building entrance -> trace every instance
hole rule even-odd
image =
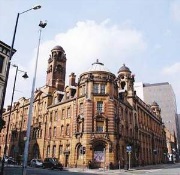
[[[105,148],[103,144],[102,144],[95,146],[94,151],[94,161],[98,167],[96,168],[104,167],[105,163]]]

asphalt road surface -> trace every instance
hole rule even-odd
[[[140,167],[135,169],[127,170],[108,170],[100,169],[92,170],[86,169],[74,168],[66,169],[62,171],[58,170],[53,170],[37,168],[32,168],[28,167],[27,170],[27,175],[72,175],[70,174],[77,175],[94,175],[101,174],[105,175],[109,174],[114,175],[180,175],[180,163],[175,163],[177,164],[166,164],[151,166]],[[5,167],[5,175],[22,175],[22,167],[16,167],[10,166],[12,167]]]

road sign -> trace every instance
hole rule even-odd
[[[131,152],[132,151],[132,147],[130,146],[126,146],[126,152]]]

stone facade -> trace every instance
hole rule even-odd
[[[0,110],[3,110],[3,105],[2,107],[3,100],[2,102],[3,98],[4,88],[6,76],[7,67],[9,62],[10,46],[9,46],[3,42],[1,40],[0,42]],[[14,54],[16,50],[13,49],[13,54]]]
[[[154,102],[151,106],[147,105],[136,96],[133,85],[135,80],[129,68],[124,65],[119,69],[117,76],[112,73],[101,63],[97,60],[90,68],[87,72],[82,73],[76,83],[76,76],[73,72],[69,77],[69,85],[65,86],[66,60],[66,56],[62,47],[58,46],[52,49],[50,57],[48,61],[48,68],[47,72],[46,85],[36,90],[34,101],[33,118],[31,128],[31,135],[28,160],[37,157],[43,159],[46,157],[57,157],[61,163],[66,167],[84,167],[88,166],[94,168],[102,167],[113,168],[120,166],[125,168],[130,158],[132,166],[162,163],[165,161],[164,154],[167,150],[166,145],[166,137],[158,104]],[[10,131],[8,142],[8,149],[9,155],[16,157],[23,154],[29,104],[29,99],[21,98],[18,102],[14,103],[11,119],[10,127]],[[4,140],[6,129],[3,129],[0,135],[0,155],[2,158],[2,148],[4,148]],[[9,111],[4,112],[4,119],[7,120]]]

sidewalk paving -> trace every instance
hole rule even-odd
[[[129,170],[121,169],[106,169],[102,168],[98,169],[92,169],[84,168],[86,169],[80,168],[66,168],[66,170],[73,172],[84,172],[98,174],[124,174],[128,173],[127,174],[131,172],[141,170],[156,169],[161,169],[174,166],[179,166],[180,168],[180,163],[175,163],[177,164],[165,164],[149,165],[145,166],[133,167]]]

